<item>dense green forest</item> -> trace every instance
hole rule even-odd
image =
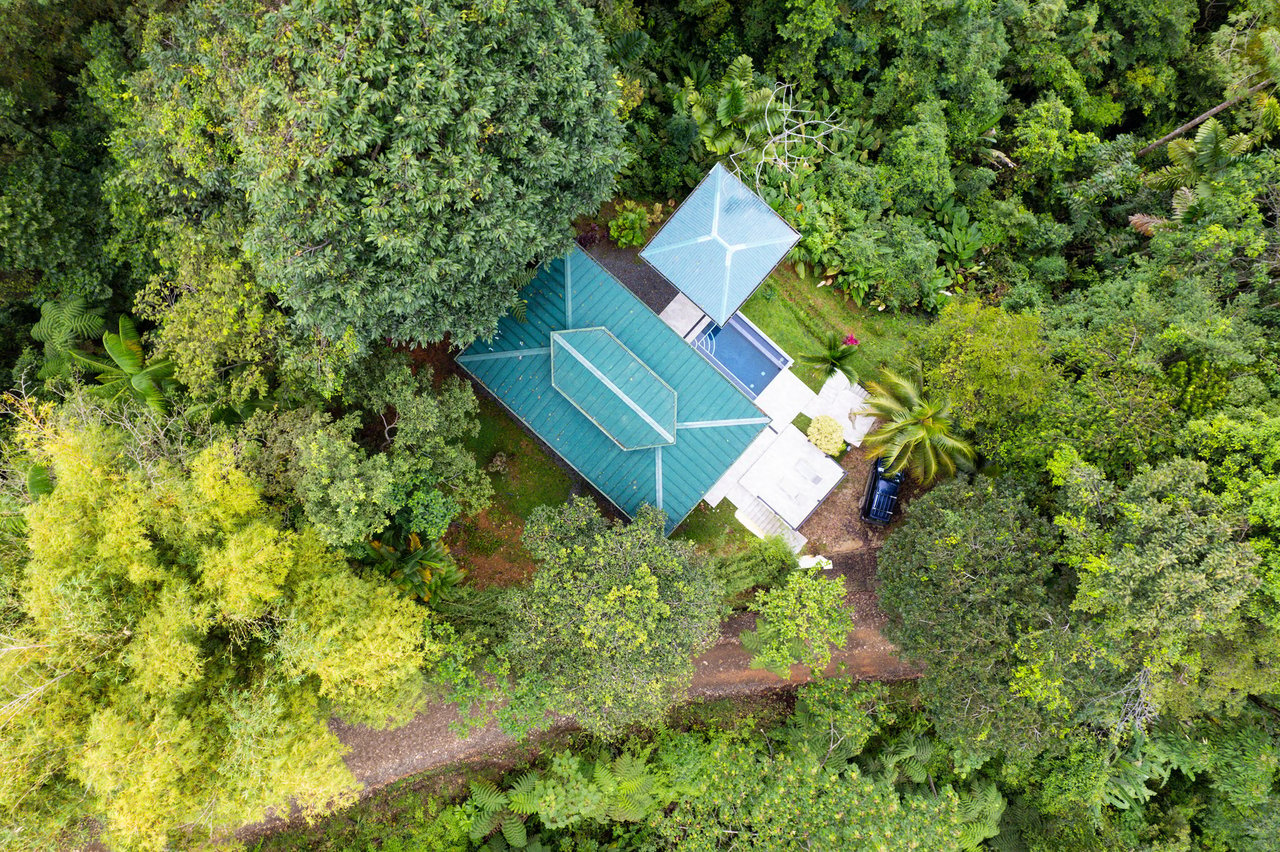
[[[381,839],[346,849],[736,849],[1275,850],[1280,836],[1280,6],[1270,0],[475,0],[167,0],[8,0],[0,5],[0,346],[5,382],[0,519],[0,847],[44,851],[96,840],[115,850],[189,848],[291,803],[312,818],[352,804],[360,791],[329,718],[380,729],[404,723],[428,701],[454,701],[468,721],[524,737],[571,715],[584,733],[526,767],[424,804]],[[718,161],[733,169],[800,233],[800,241],[753,302],[770,333],[817,373],[843,370],[866,385],[882,424],[863,448],[911,474],[914,490],[878,555],[877,586],[892,641],[924,674],[893,687],[834,677],[802,687],[788,711],[708,724],[678,719],[698,654],[732,611],[754,610],[753,664],[785,674],[791,662],[822,666],[850,628],[835,581],[802,567],[777,539],[750,544],[724,530],[666,537],[658,509],[622,524],[571,491],[567,476],[450,366],[450,352],[491,335],[537,267],[579,243],[637,245]],[[530,571],[481,584],[459,551]],[[508,517],[514,538],[476,519]]]

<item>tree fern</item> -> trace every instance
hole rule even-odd
[[[1175,139],[1165,147],[1171,163],[1145,176],[1144,180],[1150,187],[1163,191],[1169,191],[1201,185],[1219,171],[1236,162],[1252,148],[1257,140],[1248,134],[1229,135],[1225,127],[1215,118],[1210,118],[1199,127],[1194,140]],[[1206,185],[1204,192],[1210,191]]]
[[[82,296],[65,300],[47,301],[41,305],[41,318],[31,330],[31,335],[35,340],[44,344],[44,362],[36,377],[45,380],[68,375],[73,362],[71,351],[76,344],[96,337],[101,334],[105,325],[102,308],[90,306]]]
[[[539,777],[536,772],[525,772],[515,783],[507,793],[510,810],[520,814],[528,815],[538,812],[538,800],[537,796]]]
[[[527,834],[524,821],[520,816],[508,810],[503,815],[501,821],[501,832],[503,837],[511,847],[519,849],[525,847],[527,843]]]
[[[961,842],[967,849],[976,849],[985,841],[1000,834],[1000,823],[1006,807],[1006,800],[993,781],[972,784],[969,790],[960,797],[960,815],[965,822],[961,835]]]
[[[468,803],[472,811],[471,825],[469,834],[472,840],[478,842],[494,832],[499,826],[508,801],[507,795],[489,781],[472,781],[470,786],[472,795]]]

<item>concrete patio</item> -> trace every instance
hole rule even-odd
[[[714,507],[726,498],[736,508],[735,517],[752,533],[761,537],[780,534],[798,553],[808,541],[796,530],[843,478],[844,471],[833,459],[816,448],[792,422],[801,413],[811,417],[830,415],[843,424],[846,443],[858,447],[874,422],[874,418],[859,415],[868,392],[839,374],[827,381],[820,393],[815,393],[789,369],[783,370],[754,401],[771,422],[703,498]]]

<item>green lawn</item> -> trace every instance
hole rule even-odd
[[[708,553],[727,553],[745,549],[757,539],[743,527],[734,516],[735,508],[726,498],[714,509],[702,500],[673,533],[673,537],[690,541],[702,551]]]
[[[526,581],[536,569],[532,559],[521,543],[525,520],[539,505],[560,505],[568,500],[572,485],[569,474],[497,403],[480,396],[479,433],[465,444],[475,455],[479,464],[489,470],[494,488],[493,503],[486,511],[464,519],[452,529],[446,540],[458,561],[478,587],[516,585]],[[493,463],[500,452],[505,458],[505,464]]]
[[[879,367],[894,364],[903,356],[908,331],[924,322],[916,316],[862,309],[831,288],[800,281],[788,267],[781,267],[746,303],[741,312],[794,358],[822,351],[822,335],[832,331],[843,337],[851,334],[860,340],[855,370],[860,380],[871,378]],[[797,364],[792,367],[793,372],[815,391],[821,390],[822,381],[811,368]]]
[[[482,467],[488,467],[499,452],[507,458],[507,470],[494,472],[495,497],[493,510],[510,517],[524,519],[539,505],[556,505],[568,500],[571,487],[570,477],[506,410],[492,400],[480,397],[479,429],[477,436],[466,443]]]

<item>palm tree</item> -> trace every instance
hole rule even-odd
[[[954,475],[958,466],[969,468],[977,454],[970,445],[952,434],[952,424],[949,414],[950,402],[945,398],[934,400],[926,398],[919,381],[904,377],[885,368],[879,381],[866,383],[871,395],[866,402],[864,411],[884,422],[863,440],[869,458],[884,458],[887,473],[895,473],[905,469],[921,484],[930,484],[940,473],[948,477]]]
[[[838,372],[844,375],[852,383],[858,379],[853,368],[853,361],[856,354],[855,346],[848,344],[837,332],[830,332],[823,341],[824,349],[816,353],[799,355],[797,361],[813,368],[825,382]]]

